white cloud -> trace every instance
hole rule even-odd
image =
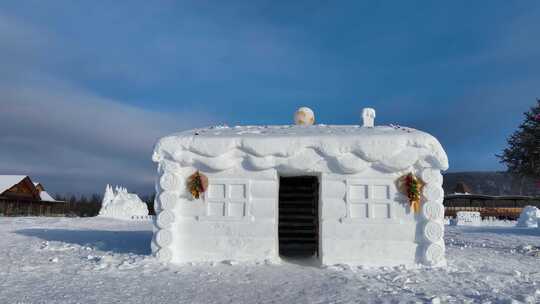
[[[210,119],[195,113],[163,114],[137,108],[96,96],[91,93],[63,86],[59,87],[43,86],[0,87],[1,104],[0,117],[0,145],[5,148],[0,151],[0,170],[36,175],[66,176],[66,185],[70,184],[70,176],[77,175],[82,180],[88,177],[101,178],[103,182],[116,182],[105,178],[120,178],[125,182],[129,180],[141,187],[154,174],[150,160],[152,148],[158,138],[172,132],[207,123]],[[87,185],[88,190],[95,189],[96,185]],[[53,189],[61,193],[69,189]]]
[[[0,126],[0,174],[20,173],[27,174],[44,183],[53,192],[70,193],[101,191],[105,183],[120,183],[137,190],[150,192],[155,171],[151,159],[152,148],[159,137],[183,129],[208,124],[211,118],[196,112],[170,113],[161,113],[131,106],[114,99],[103,97],[98,94],[46,71],[45,66],[51,62],[40,60],[41,52],[47,53],[54,35],[37,30],[19,21],[0,14],[0,38],[5,39],[0,44]]]
[[[139,187],[145,186],[154,174],[150,160],[153,146],[159,137],[183,129],[207,124],[211,118],[194,113],[163,114],[128,106],[109,99],[98,97],[89,92],[60,85],[53,85],[48,81],[40,85],[8,87],[0,86],[1,105],[0,116],[0,146],[4,147],[0,152],[0,171],[33,175],[53,176],[58,179],[65,175],[65,184],[76,183],[75,175],[82,181],[89,178],[99,179],[103,182],[115,182],[115,178]],[[79,186],[78,191],[91,191],[102,185]],[[53,189],[59,192],[67,192],[73,189]],[[145,189],[151,189],[149,183]]]

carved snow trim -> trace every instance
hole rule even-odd
[[[170,191],[179,191],[185,187],[183,179],[181,179],[178,175],[171,173],[164,173],[160,179],[160,185],[163,190]]]
[[[434,169],[445,170],[448,166],[448,159],[439,142],[429,134],[416,130],[407,128],[397,129],[385,126],[370,128],[362,128],[358,126],[312,126],[308,127],[288,126],[269,126],[255,127],[251,126],[234,128],[190,130],[163,138],[157,144],[154,151],[153,160],[158,163],[166,160],[177,162],[181,166],[194,168],[206,172],[218,172],[242,166],[249,170],[264,170],[272,168],[283,170],[306,170],[327,173],[358,173],[370,166],[379,170],[391,172],[407,170],[419,162]]]
[[[434,243],[442,240],[444,232],[444,229],[442,225],[438,223],[431,221],[430,221],[425,224],[424,229],[424,236],[427,241]]]
[[[428,201],[423,204],[422,211],[423,216],[428,220],[437,221],[441,221],[444,217],[444,206],[441,204],[436,202]]]
[[[444,249],[441,245],[435,244],[430,244],[427,248],[425,252],[425,261],[430,265],[436,265],[440,263],[444,258]]]
[[[173,237],[172,233],[170,230],[162,229],[158,231],[155,236],[156,243],[161,247],[165,247],[171,245]]]
[[[426,183],[423,189],[422,217],[424,221],[421,232],[423,239],[421,246],[423,246],[423,256],[422,263],[431,266],[442,266],[446,264],[445,259],[445,253],[443,237],[444,237],[444,226],[442,221],[444,217],[444,208],[443,203],[444,192],[442,188],[442,176],[440,172],[431,168],[424,168],[420,174]]]
[[[178,196],[178,194],[173,192],[165,191],[160,194],[159,197],[160,208],[163,210],[172,210],[177,202]]]
[[[160,248],[155,254],[156,258],[160,261],[166,263],[170,261],[172,257],[172,253],[170,249],[166,248]]]
[[[442,187],[430,184],[428,184],[424,187],[423,192],[423,194],[426,200],[435,201],[442,201],[444,194]]]
[[[424,182],[433,185],[438,186],[442,185],[443,181],[443,179],[442,175],[439,170],[435,169],[426,169],[422,171],[421,177]]]
[[[158,216],[157,215],[156,223],[159,228],[169,228],[174,221],[175,217],[173,213],[172,212],[168,210],[163,210],[165,211],[160,212]]]

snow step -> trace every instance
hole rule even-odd
[[[293,249],[297,249],[306,250],[315,249],[317,244],[315,244],[315,242],[310,243],[296,242],[283,242],[285,243],[280,243],[280,249],[288,248]]]
[[[281,220],[285,220],[289,219],[294,220],[307,220],[307,219],[311,220],[313,219],[313,215],[308,215],[286,214],[282,214],[284,215],[280,215],[279,218]]]
[[[285,206],[281,206],[280,209],[281,207],[279,214],[282,215],[311,215],[311,216],[315,213],[315,209],[311,207],[305,207]]]
[[[283,199],[282,198],[280,202],[285,206],[294,205],[299,205],[299,206],[303,205],[307,205],[312,206],[313,204],[313,202],[304,198],[300,199],[302,200],[297,200]]]
[[[313,227],[281,227],[279,230],[279,235],[298,234],[310,234],[315,235],[316,232],[313,229]]]
[[[283,192],[312,192],[315,190],[317,190],[311,185],[304,185],[300,184],[298,185],[280,185],[280,191]]]
[[[316,177],[306,176],[300,177],[284,177],[280,178],[279,198],[279,222],[278,226],[279,244],[279,249],[280,255],[288,257],[311,256],[318,254],[318,181]]]
[[[294,244],[298,242],[316,242],[317,240],[316,236],[307,236],[305,237],[280,237],[280,238],[282,242],[281,244],[293,243]]]
[[[295,201],[293,200],[311,199],[316,194],[314,193],[284,193],[280,192],[280,198],[285,199],[283,200],[288,200]]]
[[[299,188],[293,187],[281,187],[280,190],[281,193],[286,194],[292,194],[296,193],[305,194],[313,194],[314,191],[317,191],[311,187],[297,187]]]
[[[279,222],[284,224],[293,223],[297,223],[308,224],[315,225],[315,221],[314,223],[313,219],[291,219],[287,218],[289,219],[283,219],[283,220]]]
[[[309,223],[301,222],[280,222],[279,225],[279,227],[315,227],[315,225],[313,222]]]
[[[280,242],[280,246],[279,250],[281,255],[287,257],[310,257],[315,256],[318,248],[318,245],[314,243],[310,244],[309,243],[295,244],[281,244]]]

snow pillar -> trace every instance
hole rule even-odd
[[[362,112],[363,126],[366,127],[374,127],[374,121],[376,114],[375,110],[372,108],[364,108]]]

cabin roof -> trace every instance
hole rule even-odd
[[[252,170],[263,170],[271,168],[310,172],[358,173],[369,166],[391,172],[405,170],[416,164],[422,167],[430,167],[446,171],[448,167],[447,156],[437,139],[427,133],[410,128],[392,125],[368,128],[356,125],[317,125],[309,126],[286,125],[282,126],[238,126],[234,127],[220,126],[190,130],[178,133],[162,138],[157,144],[154,150],[153,160],[157,162],[164,160],[174,160],[184,166],[192,166],[205,171],[223,171],[240,165]]]
[[[13,187],[15,185],[19,183],[23,180],[29,176],[23,175],[0,175],[0,194],[1,194]]]
[[[40,191],[39,196],[40,194],[40,199],[43,201],[56,202],[56,200],[46,191]]]

